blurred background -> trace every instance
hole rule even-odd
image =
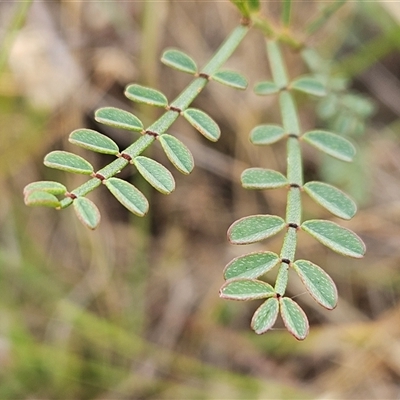
[[[119,175],[137,185],[151,201],[150,212],[143,220],[130,214],[102,187],[88,195],[101,209],[102,221],[97,231],[89,231],[78,222],[71,208],[61,211],[24,206],[22,192],[25,185],[36,180],[59,180],[71,191],[86,179],[43,167],[42,159],[51,150],[62,149],[81,154],[99,169],[113,159],[81,150],[68,143],[69,132],[85,126],[111,136],[123,149],[139,136],[98,125],[93,118],[95,108],[113,106],[132,111],[148,126],[162,111],[134,104],[122,96],[125,85],[134,82],[160,89],[172,101],[192,79],[159,63],[163,48],[171,46],[184,50],[203,66],[240,19],[235,7],[229,1],[4,1],[0,1],[0,399],[400,399],[400,4],[396,2],[348,2],[308,41],[328,63],[318,60],[311,66],[323,74],[332,73],[329,98],[320,101],[297,95],[303,131],[318,127],[348,135],[358,149],[357,161],[350,165],[321,156],[316,150],[303,145],[305,178],[322,180],[339,186],[356,199],[360,209],[353,220],[339,223],[357,232],[367,244],[367,257],[359,261],[337,255],[303,234],[295,257],[308,259],[323,267],[337,283],[340,299],[335,311],[326,311],[312,300],[294,274],[289,281],[288,295],[295,297],[310,318],[311,332],[305,342],[298,342],[278,323],[275,329],[259,337],[249,327],[251,316],[259,304],[223,301],[218,296],[224,266],[235,256],[262,249],[280,252],[282,234],[254,246],[231,246],[226,239],[226,230],[235,219],[257,212],[284,215],[287,192],[283,189],[265,192],[242,190],[239,175],[247,167],[265,167],[285,172],[286,159],[284,143],[256,149],[247,139],[251,128],[262,123],[281,123],[275,97],[258,97],[250,90],[256,82],[270,78],[262,34],[252,30],[225,66],[247,75],[250,88],[243,93],[211,82],[193,105],[209,113],[223,129],[219,143],[210,144],[184,121],[178,120],[168,132],[180,138],[194,153],[196,168],[189,177],[175,172],[157,142],[146,152],[173,171],[178,187],[169,197],[157,193],[129,166]],[[305,39],[304,27],[317,17],[327,3],[317,2],[293,2],[292,37]],[[284,47],[290,77],[309,71],[298,54]],[[304,219],[332,217],[304,196]],[[278,25],[280,2],[263,2],[263,11]],[[274,281],[273,271],[267,278]]]

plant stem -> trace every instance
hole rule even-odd
[[[291,0],[285,0],[283,1],[282,18],[282,22],[285,27],[288,27],[290,23],[291,11]]]
[[[343,5],[346,3],[346,0],[336,0],[336,1],[332,3],[327,5],[326,7],[322,9],[320,13],[314,20],[309,23],[305,29],[308,35],[312,35],[313,34],[322,27],[327,20]]]
[[[286,217],[287,229],[281,251],[280,256],[283,261],[280,266],[275,285],[275,290],[279,295],[283,296],[287,287],[289,266],[294,260],[297,242],[297,231],[301,223],[301,188],[303,183],[302,159],[299,138],[301,131],[296,106],[292,96],[286,88],[279,94],[279,99],[283,126],[288,135],[287,144],[287,178],[290,185],[287,197]],[[287,88],[289,81],[286,69],[277,41],[267,41],[267,52],[270,64],[274,82],[278,87]]]
[[[250,27],[239,25],[233,31],[217,51],[209,62],[200,73],[210,76],[217,72],[220,68],[232,54],[244,38]],[[198,77],[170,104],[184,111],[199,94],[208,82],[208,78]],[[179,113],[172,111],[168,111],[150,126],[147,130],[160,135],[166,132],[179,116]],[[140,154],[155,140],[154,136],[145,134],[127,148],[120,153],[126,154],[133,158],[137,157]],[[97,172],[107,179],[115,175],[128,165],[129,161],[124,158],[118,158]],[[71,192],[77,196],[84,196],[93,190],[102,183],[98,178],[93,178]],[[61,202],[60,208],[65,208],[72,204],[73,200],[69,197],[65,197]]]

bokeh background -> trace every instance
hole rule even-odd
[[[110,158],[89,153],[68,143],[68,133],[81,126],[99,130],[113,138],[123,148],[138,136],[100,126],[92,119],[95,108],[113,106],[132,111],[148,126],[161,111],[132,103],[123,96],[124,86],[133,82],[158,88],[172,100],[192,79],[159,63],[163,48],[170,46],[183,49],[203,66],[240,18],[234,6],[229,1],[0,1],[0,399],[396,399],[400,398],[400,9],[398,2],[348,2],[307,42],[317,48],[322,57],[333,61],[322,70],[332,72],[330,101],[324,103],[304,96],[297,96],[303,130],[319,127],[349,135],[359,151],[354,165],[332,161],[304,145],[305,180],[320,179],[340,186],[357,200],[360,210],[352,221],[340,223],[359,233],[369,248],[364,259],[355,260],[335,254],[312,239],[301,235],[297,258],[306,258],[324,267],[337,283],[340,297],[338,308],[329,312],[316,305],[293,274],[287,292],[297,300],[309,316],[312,331],[304,342],[298,342],[278,323],[273,331],[257,337],[248,326],[258,303],[225,302],[218,297],[223,267],[234,257],[260,248],[280,252],[282,234],[254,246],[231,246],[226,239],[226,230],[235,219],[254,213],[284,214],[287,192],[282,189],[264,193],[242,190],[239,181],[241,171],[251,165],[285,171],[286,159],[284,144],[255,149],[248,140],[249,131],[257,124],[281,122],[275,97],[258,97],[250,90],[256,82],[270,78],[262,35],[252,30],[225,66],[246,74],[250,89],[243,93],[211,82],[193,104],[209,113],[223,129],[219,143],[210,144],[183,121],[177,121],[169,131],[187,144],[194,154],[196,167],[189,177],[173,171],[178,187],[167,197],[152,189],[129,167],[120,174],[138,186],[151,201],[150,214],[142,219],[131,215],[102,187],[88,195],[101,209],[102,221],[96,232],[89,231],[78,222],[71,208],[61,211],[25,207],[22,195],[23,186],[35,180],[61,180],[71,191],[83,178],[43,167],[42,159],[51,150],[62,149],[83,155],[100,169]],[[323,2],[293,2],[291,36],[305,38],[305,28],[327,4]],[[292,78],[308,70],[297,52],[283,49]],[[331,218],[325,211],[304,196],[304,218]],[[280,2],[263,2],[263,11],[278,25]],[[156,142],[147,154],[173,169]]]

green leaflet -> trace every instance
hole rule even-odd
[[[236,244],[248,244],[258,242],[275,234],[282,230],[285,226],[285,222],[281,217],[270,215],[255,215],[242,218],[233,223],[228,230],[228,237],[231,243]]]
[[[142,122],[134,115],[127,111],[112,107],[106,107],[98,109],[95,113],[95,120],[100,123],[110,126],[122,129],[141,132],[144,128]]]
[[[240,300],[244,301],[249,300],[260,299],[270,297],[275,294],[273,287],[269,284],[265,282],[256,280],[246,279],[239,279],[226,282],[220,289],[220,297],[222,298],[234,300]]]
[[[276,171],[268,169],[258,168],[250,168],[243,171],[241,177],[242,187],[249,189],[271,189],[283,187],[288,184],[286,177],[282,174]]]
[[[183,72],[193,74],[197,74],[197,66],[195,61],[189,56],[183,52],[179,50],[173,49],[168,49],[162,54],[161,62],[168,66]]]
[[[326,246],[338,253],[356,258],[362,258],[366,250],[365,245],[358,235],[346,228],[340,226],[332,221],[318,220],[309,220],[302,223],[301,228]]]
[[[255,145],[267,145],[272,144],[278,141],[284,137],[286,133],[284,129],[280,126],[276,125],[259,125],[252,130],[250,134],[250,141]]]
[[[274,82],[270,81],[264,81],[257,83],[254,87],[254,92],[258,95],[269,95],[277,93],[281,90],[280,89]]]
[[[129,99],[136,102],[143,103],[150,105],[161,107],[165,107],[168,105],[168,101],[164,94],[154,89],[146,87],[136,84],[132,84],[127,87],[125,91],[125,96]]]
[[[81,157],[72,153],[64,151],[53,151],[46,155],[44,160],[44,164],[48,167],[74,173],[89,175],[94,172],[92,165],[87,161]]]
[[[48,192],[40,190],[33,190],[35,191],[30,191],[26,193],[24,197],[24,201],[27,206],[43,206],[47,207],[56,208],[60,206],[60,203],[56,196]]]
[[[168,158],[171,162],[181,173],[186,174],[190,174],[194,167],[194,162],[193,157],[189,149],[179,140],[173,136],[166,134],[162,134],[158,138]]]
[[[287,297],[281,297],[279,300],[280,310],[284,324],[288,330],[296,339],[300,340],[304,340],[308,334],[309,330],[309,325],[307,317],[304,312],[296,302],[291,299]]]
[[[112,177],[108,179],[103,181],[105,185],[121,204],[125,206],[128,210],[137,215],[141,217],[147,213],[149,208],[149,204],[145,196],[133,185],[119,178]]]
[[[213,142],[217,141],[219,138],[221,133],[219,127],[214,120],[210,117],[204,112],[200,110],[193,108],[187,108],[182,114],[190,124],[209,140]]]
[[[351,219],[355,214],[357,210],[357,207],[354,201],[348,196],[340,190],[328,184],[320,182],[313,181],[305,184],[303,187],[306,193],[318,203],[337,216],[344,219]]]
[[[74,210],[78,218],[82,223],[84,225],[90,229],[93,230],[99,225],[100,221],[100,213],[96,205],[90,200],[85,197],[77,197],[73,202]]]
[[[301,138],[316,148],[330,155],[343,161],[351,162],[355,155],[356,151],[352,143],[346,139],[336,134],[324,131],[316,130],[305,133]]]
[[[134,164],[140,173],[153,187],[159,191],[164,194],[168,194],[172,192],[175,188],[175,182],[173,177],[171,173],[162,165],[156,161],[144,156],[139,156],[133,159]]]
[[[213,80],[220,83],[234,88],[243,90],[246,89],[248,84],[246,79],[244,76],[237,72],[229,70],[221,70],[211,76],[212,80]]]
[[[226,266],[224,270],[224,276],[225,280],[237,278],[245,278],[252,279],[257,278],[264,274],[276,266],[280,261],[280,257],[276,254],[272,252],[254,252],[256,253],[251,253],[238,257],[234,259],[228,264]]]
[[[298,91],[316,96],[325,96],[327,93],[324,85],[320,81],[315,78],[308,76],[301,76],[296,79],[290,83],[290,88]]]
[[[70,134],[69,138],[69,142],[89,150],[100,153],[107,154],[115,155],[119,153],[119,149],[117,145],[113,140],[106,136],[96,131],[89,129],[77,129]]]
[[[66,187],[60,183],[52,181],[36,181],[38,182],[33,182],[29,184],[24,188],[23,192],[25,196],[31,192],[36,191],[41,191],[49,193],[53,195],[62,195],[66,193],[67,191]]]
[[[268,299],[258,308],[254,314],[251,322],[251,326],[254,331],[258,334],[262,334],[272,328],[276,321],[279,311],[279,302],[276,296]]]
[[[338,298],[337,290],[335,284],[329,275],[318,266],[307,260],[298,260],[293,263],[293,267],[297,273],[310,294],[319,304],[328,309],[333,309],[336,307]]]

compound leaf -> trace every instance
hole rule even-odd
[[[321,182],[314,181],[306,183],[303,187],[305,191],[318,203],[337,216],[344,219],[351,219],[355,214],[357,210],[357,206],[353,200],[343,192],[331,185]]]
[[[189,56],[183,52],[179,50],[173,49],[168,49],[162,54],[161,62],[168,66],[178,70],[184,72],[192,74],[197,74],[197,66],[195,61]]]
[[[64,151],[53,151],[46,155],[44,160],[44,164],[48,167],[74,173],[89,175],[94,172],[92,165],[87,161],[81,157],[72,153]]]
[[[192,108],[187,108],[183,113],[183,115],[190,124],[209,140],[213,142],[217,141],[219,138],[221,133],[219,127],[213,119],[204,112],[198,109]]]
[[[132,84],[127,87],[125,91],[125,96],[129,99],[136,102],[143,103],[150,105],[161,107],[165,107],[168,105],[168,101],[164,94],[154,89],[143,86],[136,84]]]
[[[276,254],[272,252],[257,252],[255,253],[251,253],[238,257],[234,259],[228,264],[226,266],[224,270],[224,278],[227,280],[235,278],[245,278],[252,279],[257,278],[264,274],[276,266],[280,261],[280,257]]]
[[[112,177],[104,181],[105,185],[121,204],[125,206],[128,210],[137,215],[141,217],[145,215],[149,208],[149,204],[145,196],[133,185],[119,178]]]
[[[273,296],[275,292],[272,286],[265,282],[257,280],[245,279],[239,279],[226,282],[220,289],[220,297],[222,298],[234,300],[240,300],[244,301],[249,300],[260,299],[269,297]]]
[[[255,145],[267,145],[272,144],[282,139],[285,135],[285,131],[282,126],[274,125],[259,125],[253,129],[250,133],[250,141]]]
[[[300,340],[304,340],[308,334],[309,330],[309,325],[308,320],[306,315],[299,305],[294,301],[287,297],[281,297],[279,300],[280,310],[284,324],[288,330],[296,339]]]
[[[234,88],[243,90],[246,89],[248,84],[246,79],[244,76],[237,72],[229,70],[221,70],[211,76],[213,80],[220,83]]]
[[[340,226],[332,221],[320,220],[307,220],[301,226],[301,228],[326,246],[338,253],[356,258],[362,258],[366,250],[365,245],[358,235],[346,228]]]
[[[119,149],[117,145],[113,140],[106,136],[96,131],[89,129],[77,129],[70,134],[69,138],[69,142],[89,150],[100,153],[107,154],[115,155],[119,153]]]
[[[303,76],[298,78],[291,82],[290,88],[305,93],[317,96],[323,96],[327,95],[325,86],[318,80],[312,77],[308,76]]]
[[[191,173],[194,167],[194,162],[193,157],[189,149],[179,140],[173,136],[166,134],[162,134],[158,138],[168,158],[171,162],[181,173],[186,174]]]
[[[82,223],[84,225],[90,229],[93,230],[99,225],[100,221],[100,213],[96,205],[92,201],[85,197],[77,197],[73,202],[73,206],[76,214],[78,218]]]
[[[285,222],[281,217],[270,215],[254,215],[239,219],[232,224],[228,230],[228,237],[231,243],[236,244],[246,244],[258,242],[275,234],[284,228]]]
[[[258,334],[262,334],[268,331],[275,324],[279,311],[279,302],[276,297],[271,297],[264,302],[256,311],[253,316],[251,323],[252,329]]]
[[[100,123],[110,126],[123,129],[141,132],[144,128],[142,122],[134,115],[127,111],[112,107],[106,107],[98,109],[95,113],[95,120]]]
[[[133,162],[140,173],[153,187],[159,191],[164,194],[168,194],[172,192],[175,188],[175,182],[173,177],[171,173],[162,165],[156,161],[144,156],[139,156],[134,158]]]
[[[322,306],[330,310],[336,308],[338,297],[337,290],[334,282],[328,274],[318,266],[307,260],[298,260],[293,263],[293,267],[299,276],[311,296]]]
[[[254,87],[254,92],[258,95],[268,95],[277,93],[281,90],[280,89],[274,82],[270,81],[264,81],[257,83]]]
[[[52,181],[36,181],[38,182],[33,182],[24,187],[23,194],[26,195],[31,192],[36,191],[40,191],[49,193],[53,195],[62,195],[66,193],[67,191],[66,187],[60,183]]]
[[[287,178],[279,172],[273,170],[260,168],[250,168],[243,171],[241,177],[242,187],[249,189],[270,189],[279,188],[284,186],[288,184]]]
[[[33,190],[35,191],[31,191],[27,192],[24,198],[24,201],[27,206],[43,206],[47,207],[56,208],[60,206],[60,202],[55,195],[52,194],[48,192],[40,190]]]
[[[340,160],[350,162],[354,157],[356,152],[355,148],[351,142],[344,138],[336,134],[324,131],[314,130],[316,131],[310,131],[306,133],[302,136],[302,139],[316,148]]]

